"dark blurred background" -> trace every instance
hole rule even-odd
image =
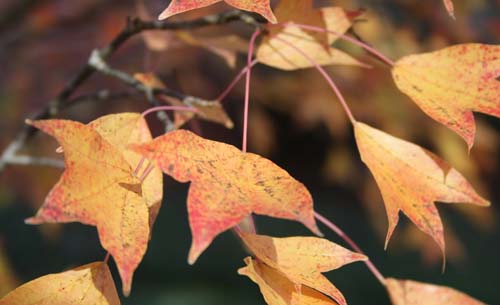
[[[388,68],[356,48],[340,42],[339,47],[375,67],[371,69],[332,66],[327,68],[339,85],[357,118],[392,134],[419,144],[442,156],[467,177],[481,194],[492,201],[492,206],[486,209],[456,205],[437,204],[445,225],[448,261],[445,274],[441,274],[441,255],[437,246],[403,217],[386,253],[383,246],[387,223],[383,202],[371,176],[359,159],[350,125],[335,98],[316,71],[309,69],[287,73],[263,66],[256,66],[252,81],[252,101],[250,117],[250,150],[271,159],[308,187],[314,197],[316,210],[334,221],[360,245],[386,276],[411,279],[454,287],[490,304],[500,304],[499,282],[500,232],[498,224],[500,193],[500,119],[477,114],[477,142],[469,155],[461,138],[426,116],[394,86]],[[157,16],[169,1],[110,1],[2,0],[0,4],[0,150],[4,149],[22,127],[24,119],[44,107],[87,60],[91,50],[107,43],[120,31],[127,16]],[[256,285],[236,272],[246,254],[231,232],[221,234],[193,267],[187,264],[190,236],[185,205],[188,186],[165,177],[165,197],[146,256],[136,273],[131,297],[123,299],[123,304],[265,304]],[[94,228],[79,224],[28,226],[22,221],[33,215],[54,183],[58,180],[61,170],[41,167],[9,166],[0,173],[0,296],[31,279],[105,258]],[[448,17],[440,0],[400,1],[375,0],[357,1],[340,0],[328,2],[353,10],[364,8],[365,12],[354,25],[353,30],[360,38],[395,59],[407,54],[435,50],[452,44],[474,42],[498,44],[500,40],[500,0],[455,1],[457,21]],[[154,72],[172,89],[208,99],[215,98],[244,65],[245,55],[235,43],[230,50],[223,48],[228,34],[244,46],[252,30],[239,23],[189,32],[198,43],[189,43],[173,34],[158,32],[133,38],[109,60],[113,66],[129,73]],[[350,305],[387,305],[389,301],[383,288],[360,262],[327,274],[345,295]],[[105,114],[126,111],[142,111],[150,106],[144,97],[132,94],[122,99],[81,103],[63,111],[59,116],[86,122]],[[222,104],[236,123],[232,131],[211,123],[199,122],[189,125],[205,137],[241,145],[243,87],[241,83]],[[309,235],[306,229],[295,223],[258,216],[257,225],[261,233],[277,236]],[[77,96],[103,89],[130,94],[131,89],[113,79],[97,74],[76,92]],[[54,153],[57,143],[40,133],[29,141],[23,153],[61,158]],[[218,5],[172,19],[180,20],[228,9],[226,5]],[[150,123],[156,135],[161,134],[161,124],[153,118]],[[343,244],[339,238],[323,228],[330,240]]]

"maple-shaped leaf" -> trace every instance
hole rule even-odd
[[[482,206],[489,206],[489,202],[478,195],[470,184],[460,173],[434,154],[415,144],[402,140],[362,123],[355,123],[355,136],[362,160],[368,167],[373,175],[382,194],[388,216],[389,226],[385,244],[386,248],[399,219],[400,210],[421,230],[432,237],[438,244],[444,255],[445,251],[445,245],[443,233],[443,226],[437,209],[434,202],[457,203],[467,203]]]
[[[107,264],[100,262],[95,262],[65,272],[43,276],[27,283],[15,289],[0,300],[0,305],[52,305],[81,304],[104,305],[119,305],[120,301],[117,294],[113,279]]]
[[[173,106],[190,106],[197,110],[197,113],[186,111],[176,111],[174,115],[174,124],[175,128],[179,128],[189,121],[197,115],[200,119],[222,125],[229,129],[234,128],[234,123],[224,109],[219,101],[214,101],[198,100],[194,101],[186,100],[191,103],[188,105],[175,98],[165,96],[161,96],[162,100]],[[164,83],[155,75],[151,73],[136,73],[133,77],[145,85],[152,89],[165,89],[166,87]]]
[[[480,44],[463,44],[445,48],[434,52],[406,56],[397,61],[392,71],[393,77],[398,88],[410,97],[424,112],[435,120],[443,124],[461,136],[466,142],[470,150],[473,145],[475,134],[475,125],[473,111],[500,117],[500,83],[497,79],[500,75],[500,46]]]
[[[180,182],[191,182],[187,202],[190,226],[193,239],[188,260],[192,265],[217,235],[235,226],[252,212],[263,215],[299,221],[315,233],[320,234],[314,219],[312,198],[305,186],[293,178],[285,171],[269,160],[252,153],[244,153],[232,145],[205,139],[185,130],[178,130],[166,134],[145,145],[134,145],[133,148],[147,158],[155,161],[164,172]]]
[[[271,9],[270,0],[195,0],[197,1],[189,0],[172,0],[168,7],[163,11],[159,17],[160,20],[165,19],[173,15],[192,10],[208,6],[222,1],[236,8],[243,10],[257,13],[261,15],[265,18],[272,23],[277,23],[277,20],[273,13]]]
[[[280,22],[291,22],[283,27],[271,26],[268,33],[263,40],[257,50],[256,55],[259,62],[279,69],[288,70],[292,70],[313,67],[311,63],[305,56],[283,41],[287,42],[306,53],[320,65],[328,65],[335,64],[364,66],[364,65],[346,53],[338,49],[331,47],[332,43],[337,40],[338,36],[344,34],[351,26],[351,19],[345,11],[339,7],[326,7],[318,9],[313,8],[313,0],[282,0],[276,9],[276,13]],[[335,35],[329,33],[320,33],[308,31],[294,25],[293,22],[322,28],[339,34]]]
[[[150,229],[148,200],[142,197],[147,191],[143,190],[140,181],[133,176],[133,170],[124,156],[123,152],[106,140],[91,126],[72,121],[62,120],[47,120],[27,122],[54,137],[63,148],[66,168],[60,179],[50,192],[44,203],[35,216],[25,221],[31,224],[38,224],[50,222],[76,222],[96,226],[102,246],[114,257],[123,283],[123,289],[125,296],[130,293],[133,273],[139,264],[147,248],[147,244],[150,236]],[[97,123],[102,133],[104,124]],[[155,197],[155,193],[151,191],[151,199]]]
[[[386,287],[389,293],[393,305],[487,305],[463,293],[452,288],[424,283],[408,280],[401,280],[390,278],[386,279]]]
[[[340,268],[345,265],[350,263],[367,259],[364,255],[353,252],[325,239],[314,237],[297,237],[277,238],[268,236],[243,233],[239,233],[245,244],[256,257],[267,265],[278,270],[286,276],[289,280],[298,285],[305,285],[323,293],[331,297],[337,302],[342,305],[346,304],[345,298],[342,294],[321,272],[325,272]]]
[[[304,304],[311,305],[334,305],[338,304],[317,291],[306,286],[297,289],[297,285],[291,281],[281,272],[257,260],[254,260],[248,257],[244,260],[247,266],[239,269],[238,272],[240,275],[244,275],[248,277],[259,286],[262,294],[265,300],[268,305],[300,305]]]

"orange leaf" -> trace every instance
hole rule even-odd
[[[365,66],[364,65],[343,51],[330,47],[333,42],[337,40],[338,36],[344,34],[351,26],[351,20],[343,9],[338,7],[327,7],[319,9],[314,9],[312,0],[282,0],[276,9],[276,13],[280,22],[292,22],[284,27],[273,26],[269,28],[269,34],[263,40],[256,52],[257,59],[262,63],[279,69],[288,70],[292,70],[312,67],[311,62],[299,52],[281,40],[284,40],[308,54],[317,62],[321,65],[328,65],[335,64]],[[335,35],[325,33],[318,33],[307,31],[293,25],[293,22],[323,28],[339,34]]]
[[[443,233],[443,226],[434,201],[450,203],[457,202],[474,204],[482,206],[489,206],[489,202],[478,195],[462,175],[444,161],[432,153],[412,143],[397,138],[362,123],[355,123],[355,130],[356,139],[362,160],[370,169],[381,191],[388,215],[389,225],[385,246],[386,248],[399,219],[400,210],[415,223],[419,229],[432,237],[438,244],[444,255],[445,251],[445,245]]]
[[[115,260],[123,282],[123,289],[125,296],[130,293],[133,273],[139,264],[146,250],[150,235],[149,208],[148,204],[154,206],[155,199],[158,194],[154,192],[155,187],[143,189],[139,180],[132,175],[133,170],[127,161],[131,156],[125,157],[121,150],[111,144],[92,127],[77,122],[62,120],[47,120],[28,123],[55,137],[64,150],[66,169],[59,181],[51,191],[35,217],[27,219],[26,223],[37,224],[49,222],[76,222],[96,226],[102,246],[112,255]],[[106,124],[96,123],[102,130]]]
[[[204,139],[188,131],[177,130],[157,138],[148,144],[134,145],[133,149],[151,160],[155,160],[163,171],[180,182],[191,182],[187,201],[190,225],[193,238],[188,260],[192,265],[217,235],[234,226],[252,212],[269,216],[299,221],[315,233],[320,234],[314,219],[312,197],[304,185],[294,179],[285,171],[270,161],[252,153],[243,153],[235,147],[224,143]]]
[[[277,21],[271,9],[270,0],[224,0],[225,4],[226,3],[230,5],[239,9],[257,13],[261,15],[265,18],[272,23],[276,23]],[[204,7],[223,1],[223,0],[199,0],[195,1],[189,0],[172,0],[170,4],[167,9],[163,11],[159,17],[160,20],[165,19],[173,15],[192,10]]]
[[[473,111],[500,117],[500,82],[496,79],[500,74],[500,46],[477,44],[464,44],[449,47],[435,52],[407,56],[397,61],[392,71],[395,82],[398,88],[410,97],[424,112],[435,120],[443,124],[461,136],[466,142],[470,150],[473,146],[475,134],[475,127]]]
[[[451,288],[407,280],[400,280],[389,278],[386,281],[386,285],[393,305],[487,305],[461,292]]]
[[[115,305],[119,305],[120,303],[112,277],[108,267],[105,263],[100,262],[97,262],[61,273],[48,275],[38,278],[19,287],[0,300],[0,305],[48,305],[71,304]]]
[[[267,265],[278,270],[284,274],[289,280],[298,285],[305,285],[321,292],[331,297],[337,302],[342,305],[346,304],[345,299],[340,291],[324,276],[320,273],[333,270],[353,262],[366,260],[365,256],[348,250],[325,239],[313,237],[299,237],[277,238],[260,235],[240,233],[240,235],[247,246],[256,257]]]
[[[239,269],[238,272],[240,275],[244,275],[248,277],[259,286],[265,300],[268,305],[300,305],[304,304],[313,305],[328,305],[337,304],[317,291],[306,286],[297,289],[297,286],[292,282],[282,273],[256,260],[252,260],[249,256],[245,260],[247,266]]]
[[[142,156],[128,149],[129,144],[135,144],[146,143],[152,140],[152,136],[146,121],[139,113],[121,113],[101,117],[88,124],[91,127],[95,130],[108,142],[121,152],[131,168],[135,169],[141,160]],[[145,200],[150,212],[150,217],[149,221],[151,229],[155,221],[159,211],[163,197],[163,174],[159,168],[155,167],[147,176],[142,183],[142,196]]]

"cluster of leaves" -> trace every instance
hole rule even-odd
[[[162,172],[183,183],[191,182],[187,202],[192,241],[188,262],[192,265],[218,235],[230,229],[235,230],[253,256],[245,259],[246,266],[237,271],[256,282],[268,304],[348,304],[341,292],[321,274],[356,261],[369,261],[365,254],[353,252],[320,237],[298,237],[278,238],[256,234],[250,218],[252,213],[301,222],[316,235],[321,235],[316,223],[312,197],[306,187],[271,161],[227,144],[205,139],[185,130],[175,130],[153,139],[143,114],[135,113],[122,113],[102,117],[88,124],[65,120],[26,121],[31,125],[54,137],[62,146],[57,150],[64,153],[66,169],[36,215],[25,222],[30,224],[79,222],[97,227],[102,246],[116,262],[126,296],[131,292],[133,274],[143,258],[162,199]],[[386,247],[395,229],[401,210],[420,230],[433,237],[445,256],[444,228],[434,202],[461,203],[488,206],[489,202],[480,196],[460,173],[436,155],[415,144],[395,137],[355,119],[333,82],[329,82],[343,104],[352,124],[361,158],[373,175],[382,194],[389,220]],[[500,46],[477,44],[463,44],[424,54],[409,55],[394,63],[359,41],[353,40],[390,65],[396,86],[411,98],[424,112],[462,137],[470,150],[474,144],[475,128],[473,111],[500,117],[500,84],[496,79],[500,74]],[[271,23],[266,28],[265,36],[256,51],[256,61],[283,70],[291,70],[314,67],[324,74],[321,65],[341,64],[365,68],[369,66],[342,51],[331,46],[337,39],[354,40],[344,35],[360,12],[348,12],[338,7],[314,8],[312,0],[282,0],[273,14],[269,1],[225,0],[229,5],[260,14]],[[98,304],[120,304],[105,258],[105,263],[97,262],[58,274],[41,277],[18,288],[0,300],[0,304],[53,304],[79,302]],[[413,281],[381,278],[382,282],[395,305],[443,304],[450,305],[482,303],[456,290]],[[232,127],[232,122],[217,101],[207,105],[192,105],[192,113],[176,112],[176,129],[196,116]],[[161,18],[215,3],[222,0],[187,1],[174,0],[162,14]],[[135,77],[151,89],[165,86],[150,75],[140,74]],[[449,13],[454,14],[451,1],[445,0]],[[167,99],[167,103],[180,107],[175,100]],[[250,59],[246,71],[248,77],[251,69]],[[252,40],[249,55],[251,60],[253,44]]]

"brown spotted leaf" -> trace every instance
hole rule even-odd
[[[239,233],[245,244],[256,257],[267,265],[277,270],[285,275],[289,280],[298,285],[305,285],[323,293],[329,296],[342,305],[346,304],[345,298],[339,290],[321,273],[337,269],[347,264],[368,259],[365,256],[348,250],[340,246],[325,239],[314,237],[296,237],[278,238],[253,234]]]
[[[426,114],[455,132],[463,138],[470,149],[474,145],[475,125],[473,111],[500,117],[500,83],[497,79],[500,75],[500,46],[470,43],[452,46],[433,52],[406,56],[397,61],[392,71],[393,77],[398,88],[412,99]]]
[[[393,305],[487,305],[461,292],[451,288],[408,280],[401,280],[390,278],[386,279],[386,287],[389,293]]]
[[[402,211],[421,230],[432,237],[438,244],[444,255],[445,251],[445,246],[442,223],[434,202],[457,203],[467,203],[482,206],[489,206],[489,202],[477,194],[469,183],[460,173],[434,154],[412,143],[402,140],[362,123],[355,123],[355,130],[356,141],[363,161],[369,168],[375,179],[383,197],[389,222],[389,226],[386,241],[386,247],[399,220],[399,212]]]
[[[204,139],[188,131],[177,130],[157,138],[148,144],[133,146],[134,150],[157,163],[164,172],[180,182],[191,182],[187,201],[189,218],[193,240],[188,261],[193,264],[199,256],[210,244],[217,235],[235,226],[252,212],[263,215],[299,221],[315,233],[320,234],[314,219],[312,198],[305,186],[290,176],[287,172],[268,160],[252,153],[243,153],[235,147],[224,143]]]
[[[116,262],[123,284],[124,295],[130,294],[133,274],[140,262],[147,248],[147,243],[150,235],[149,204],[154,204],[157,194],[154,190],[143,190],[140,181],[133,176],[133,171],[122,151],[107,141],[91,126],[72,121],[62,120],[47,120],[28,123],[54,137],[63,148],[66,168],[60,179],[46,198],[44,203],[35,216],[25,221],[30,224],[79,222],[90,225],[96,226],[102,246],[111,254]],[[104,124],[97,122],[98,128],[104,133]],[[146,193],[150,194],[149,200],[142,197]]]
[[[60,273],[43,276],[27,283],[14,290],[0,300],[0,305],[52,305],[81,304],[104,305],[119,305],[120,303],[112,277],[107,264],[101,262],[97,262],[74,269]]]
[[[334,305],[338,304],[317,291],[306,286],[301,287],[297,290],[297,285],[291,281],[281,272],[257,260],[252,260],[249,256],[245,260],[247,266],[239,269],[238,272],[240,275],[244,275],[248,277],[259,286],[262,294],[265,300],[268,305]]]

